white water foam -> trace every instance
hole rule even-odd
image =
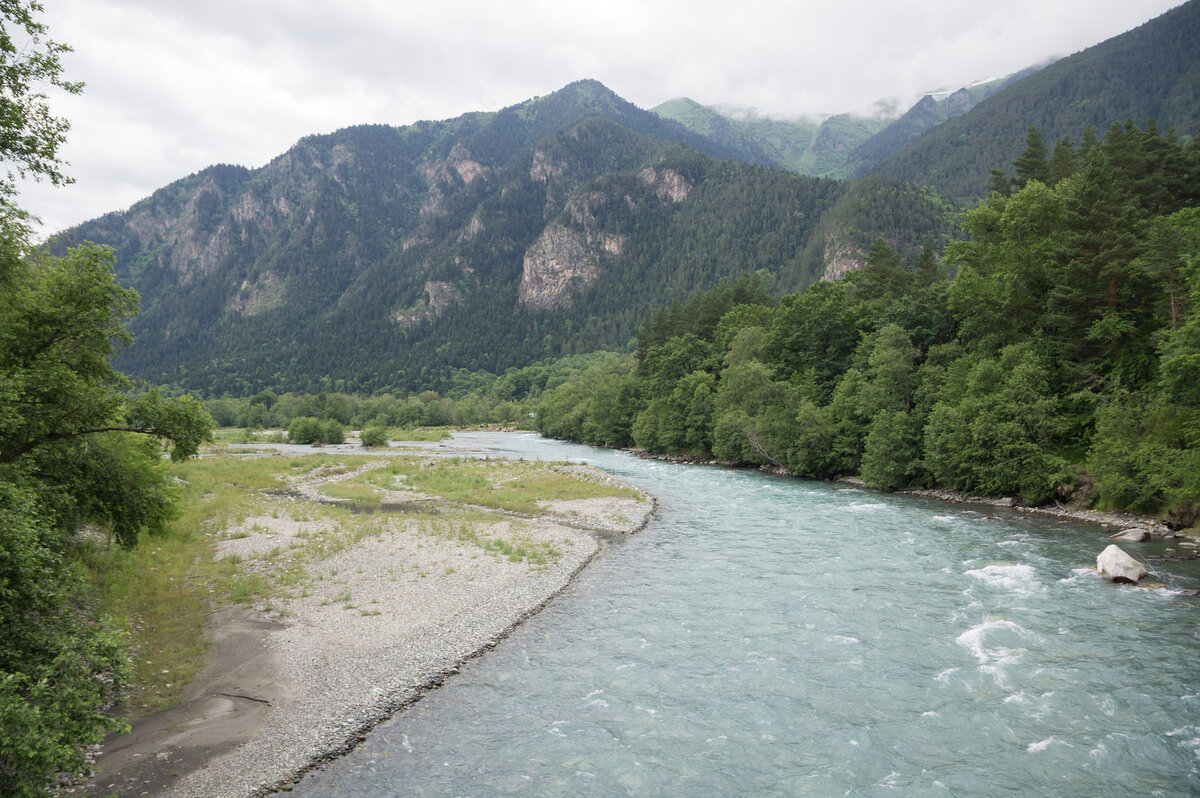
[[[1191,750],[1194,756],[1200,758],[1200,727],[1196,726],[1183,727],[1167,732],[1166,736],[1174,738],[1180,738],[1179,743],[1181,747]]]
[[[1052,736],[1043,740],[1029,744],[1026,749],[1028,753],[1037,753],[1046,750],[1050,745],[1055,743],[1071,747],[1070,744]]]
[[[948,683],[951,675],[960,670],[959,668],[955,667],[947,668],[938,673],[935,677],[935,681],[943,683]]]
[[[1035,569],[1029,565],[1021,564],[994,564],[978,569],[969,570],[965,573],[990,586],[1003,589],[1022,594],[1027,594],[1043,588],[1038,582]]]
[[[956,637],[956,643],[970,652],[979,663],[979,670],[992,676],[998,685],[1007,686],[1006,667],[1019,663],[1028,650],[1019,644],[1028,638],[1037,639],[1035,635],[1012,621],[1000,619],[985,622],[975,626]]]
[[[1094,582],[1098,578],[1098,573],[1094,567],[1090,568],[1082,567],[1072,569],[1071,576],[1060,579],[1058,583],[1066,585],[1074,585]]]

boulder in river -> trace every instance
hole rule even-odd
[[[1136,583],[1148,574],[1144,565],[1117,546],[1112,544],[1102,551],[1097,558],[1097,569],[1100,575],[1113,582]]]
[[[1106,540],[1124,542],[1144,542],[1150,540],[1152,536],[1151,532],[1147,529],[1140,527],[1131,527],[1116,533],[1106,538]]]

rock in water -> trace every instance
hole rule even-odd
[[[1131,542],[1144,542],[1151,539],[1151,532],[1145,528],[1139,527],[1132,527],[1121,531],[1106,538],[1106,540],[1112,541]]]
[[[1144,566],[1116,545],[1110,545],[1097,556],[1097,569],[1100,575],[1113,582],[1136,583],[1148,574]]]

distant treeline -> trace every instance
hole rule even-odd
[[[1128,123],[1099,136],[1089,130],[1078,145],[1062,139],[1050,151],[1032,128],[1013,175],[994,175],[995,192],[964,217],[967,240],[951,244],[940,262],[930,249],[906,263],[881,240],[873,244],[866,267],[837,282],[823,282],[775,302],[747,276],[653,313],[642,325],[635,355],[606,357],[544,394],[537,413],[537,428],[548,435],[591,443],[781,468],[794,475],[822,478],[856,474],[876,488],[899,489],[936,485],[970,493],[1017,496],[1031,504],[1063,499],[1164,515],[1178,526],[1195,523],[1200,500],[1200,177],[1200,145]]]
[[[455,371],[445,395],[431,390],[404,396],[389,394],[367,396],[343,392],[279,393],[266,389],[250,397],[218,397],[206,399],[205,404],[216,426],[255,429],[289,429],[294,419],[315,419],[320,422],[335,422],[352,430],[375,426],[403,428],[495,424],[532,427],[532,421],[542,394],[610,355],[606,353],[592,353],[509,370],[498,376],[485,372]]]

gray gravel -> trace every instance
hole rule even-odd
[[[202,796],[237,798],[266,794],[322,761],[350,750],[370,728],[418,699],[469,658],[493,646],[517,624],[560,592],[599,549],[598,532],[640,530],[653,510],[653,502],[611,498],[547,505],[550,515],[535,519],[509,517],[482,529],[484,536],[552,546],[560,555],[543,567],[507,560],[468,541],[452,539],[429,523],[392,515],[382,521],[382,532],[310,567],[306,595],[273,603],[273,612],[284,625],[262,641],[282,655],[284,700],[274,702],[254,739],[181,778],[166,795],[175,798]],[[328,523],[264,516],[245,520],[239,532],[246,536],[222,542],[221,555],[239,554],[247,568],[264,567],[253,555],[302,543]],[[612,479],[598,471],[597,479]]]

